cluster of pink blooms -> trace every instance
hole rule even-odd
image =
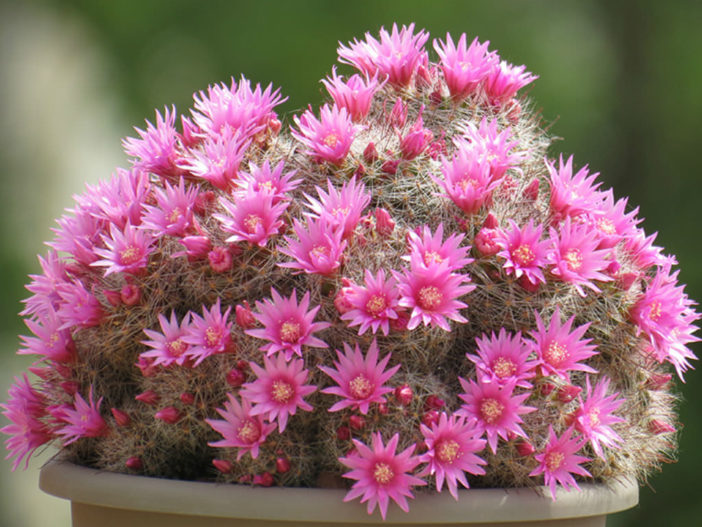
[[[283,434],[299,413],[316,412],[350,416],[335,440],[347,442],[346,453],[338,459],[342,476],[353,481],[345,500],[359,499],[385,518],[390,500],[406,511],[413,488],[430,484],[458,498],[458,489],[486,473],[488,455],[515,448],[536,482],[547,484],[555,500],[557,484],[568,489],[588,477],[589,452],[607,462],[608,451],[624,447],[618,428],[625,399],[596,368],[602,337],[553,299],[536,301],[521,324],[480,330],[461,346],[462,374],[454,379],[455,408],[433,394],[410,430],[385,431],[370,427],[371,413],[405,412],[420,396],[398,376],[414,367],[397,352],[386,351],[386,342],[429,332],[448,332],[477,322],[468,314],[474,297],[488,285],[473,271],[483,268],[495,283],[505,283],[523,297],[569,292],[582,299],[614,294],[628,299],[628,322],[635,328],[640,350],[652,364],[671,363],[681,378],[695,356],[689,348],[699,317],[672,267],[674,263],[639,226],[638,210],[627,211],[627,199],[617,200],[586,167],[575,170],[573,159],[543,160],[541,174],[524,178],[521,167],[531,156],[516,132],[522,109],[516,93],[536,78],[523,67],[510,65],[477,39],[433,40],[439,62],[431,63],[425,45],[430,35],[409,25],[338,47],[340,61],[359,70],[346,79],[334,70],[323,83],[332,99],[318,110],[304,110],[285,134],[274,108],[285,100],[273,87],[253,86],[244,78],[197,93],[190,116],[183,115],[177,132],[175,109],[167,109],[123,146],[134,162],[129,170],[119,169],[110,180],[89,188],[59,221],[47,257],[39,257],[42,273],[32,276],[23,314],[31,336],[23,336],[20,353],[39,357],[30,369],[39,381],[17,378],[2,409],[10,424],[1,428],[15,469],[45,443],[105,437],[133,419],[125,410],[102,406],[107,396],[75,374],[88,350],[79,346],[81,332],[111,324],[112,313],[144,305],[154,290],[143,285],[170,259],[201,267],[208,276],[229,276],[250,253],[275,258],[277,272],[294,279],[295,288],[273,286],[231,303],[221,297],[185,308],[181,304],[154,314],[158,324],[142,328],[135,372],[146,378],[175,367],[195,371],[214,356],[235,355],[243,338],[255,343],[260,358],[245,361],[227,374],[226,399],[215,402],[205,422],[222,437],[209,446],[236,450],[236,460],[212,459],[221,473],[246,456],[258,459],[271,436]],[[425,183],[462,228],[446,222],[411,224],[376,195],[377,180],[366,176],[372,168],[385,177],[412,177],[411,164],[423,162],[430,172]],[[361,275],[346,274],[347,262],[372,239],[405,241],[394,267],[368,262]],[[467,101],[481,106],[480,117],[460,123],[449,137],[433,124],[429,114],[440,106],[459,108]],[[557,408],[565,422],[535,438],[526,425],[529,417],[543,407]],[[159,393],[142,390],[134,399],[154,408],[153,419],[176,424],[184,415],[177,406],[159,406]],[[388,104],[379,109],[388,151],[366,139],[381,98]],[[321,294],[308,283],[324,283],[333,309],[323,310]],[[673,433],[670,423],[652,420],[651,433]],[[330,347],[330,336],[340,328],[353,337]],[[263,157],[284,142],[294,145],[284,155]],[[423,438],[402,449],[403,433]],[[138,456],[124,461],[129,470],[142,467]],[[292,150],[308,164],[291,167]],[[278,458],[278,472],[290,470],[289,460]],[[271,485],[270,473],[253,481]]]

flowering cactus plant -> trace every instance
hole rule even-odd
[[[75,198],[75,206],[59,219],[40,273],[32,277],[23,313],[28,330],[18,353],[38,356],[29,376],[18,377],[3,408],[7,449],[16,469],[45,443],[60,443],[62,455],[77,463],[116,472],[270,486],[348,486],[347,500],[358,499],[385,517],[391,499],[404,510],[420,486],[459,497],[458,488],[536,486],[578,488],[578,482],[647,477],[675,449],[675,397],[670,390],[672,367],[680,378],[690,365],[697,312],[677,280],[676,264],[639,225],[638,212],[571,157],[548,157],[549,138],[520,90],[536,78],[523,67],[509,64],[477,39],[434,39],[435,63],[425,48],[430,35],[409,25],[339,46],[339,60],[359,71],[347,77],[333,70],[322,82],[331,99],[320,108],[304,110],[284,128],[274,108],[285,99],[270,85],[264,88],[243,78],[196,93],[188,115],[167,108],[123,145],[132,165]]]

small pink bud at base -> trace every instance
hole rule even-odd
[[[366,170],[363,164],[359,164],[355,170],[353,175],[359,179],[366,174]]]
[[[179,240],[180,243],[185,246],[187,256],[191,258],[196,258],[203,257],[208,254],[212,247],[211,243],[208,237],[204,236],[198,236],[194,235],[192,236],[187,236]]]
[[[349,296],[354,290],[350,287],[342,287],[336,295],[334,300],[334,304],[339,314],[344,314],[348,312],[353,309],[353,305],[349,302]]]
[[[113,291],[105,289],[103,293],[109,304],[115,307],[120,306],[122,302],[120,292],[116,291]]]
[[[236,322],[242,329],[250,329],[254,327],[256,323],[255,317],[254,317],[248,301],[245,300],[243,304],[235,306]]]
[[[246,378],[244,373],[239,369],[234,368],[230,370],[227,374],[226,378],[226,382],[231,386],[236,388],[241,386],[245,382]]]
[[[281,121],[274,117],[270,118],[268,122],[268,126],[271,132],[274,136],[278,135],[281,129],[282,129],[282,125]]]
[[[624,273],[620,274],[617,278],[617,283],[620,288],[624,291],[629,290],[639,277],[639,273],[633,273]]]
[[[405,125],[407,116],[408,109],[406,104],[402,100],[400,97],[398,97],[391,111],[389,118],[389,124],[396,127],[401,128]]]
[[[428,396],[425,402],[425,406],[429,409],[439,410],[445,406],[445,401],[433,394]]]
[[[155,405],[159,401],[160,397],[157,393],[152,390],[147,390],[135,396],[136,400],[144,403],[150,405]]]
[[[556,387],[553,383],[548,382],[543,384],[542,384],[540,388],[540,391],[543,396],[547,396],[551,394]]]
[[[438,106],[443,100],[443,96],[440,90],[441,89],[436,89],[430,94],[429,98],[430,104],[434,107]]]
[[[378,412],[382,415],[386,415],[390,412],[386,403],[378,403],[377,408],[378,408]]]
[[[342,440],[347,440],[351,438],[351,434],[350,429],[346,426],[340,426],[336,431],[336,435],[337,439]]]
[[[140,356],[136,365],[140,370],[143,376],[146,378],[153,376],[158,367],[159,366],[154,366],[154,361],[150,359]]]
[[[431,410],[427,412],[422,416],[422,422],[425,426],[430,427],[438,423],[439,419],[439,413],[435,410]]]
[[[254,475],[253,480],[253,485],[258,485],[264,487],[268,487],[272,486],[274,482],[274,478],[270,472],[264,472],[259,475]]]
[[[208,258],[211,269],[216,272],[221,273],[225,272],[231,269],[233,260],[232,261],[232,256],[228,249],[224,247],[214,247],[208,254]]]
[[[278,457],[276,460],[276,471],[279,473],[286,473],[290,470],[291,466],[290,461],[285,457]]]
[[[351,429],[358,430],[362,430],[366,425],[366,419],[361,416],[357,415],[353,415],[349,417],[349,424]]]
[[[132,306],[138,304],[141,298],[141,291],[139,287],[135,285],[131,284],[125,284],[120,291],[120,296],[121,300],[125,305]]]
[[[233,464],[227,460],[217,459],[213,459],[212,462],[213,466],[219,471],[224,474],[230,473],[233,469]]]
[[[184,392],[180,394],[179,398],[183,404],[190,405],[194,403],[195,399],[194,395],[188,392]]]
[[[481,254],[485,256],[495,255],[500,251],[500,247],[496,241],[498,234],[497,230],[483,227],[476,236],[474,240],[474,245]]]
[[[180,420],[182,416],[179,410],[172,406],[169,406],[162,409],[155,413],[154,418],[162,421],[169,424],[174,424]]]
[[[539,191],[539,183],[538,179],[534,178],[524,190],[523,194],[526,200],[536,201],[538,199]]]
[[[389,160],[385,162],[381,167],[381,171],[386,174],[391,175],[395,175],[401,160]]]
[[[116,408],[111,408],[111,412],[114,418],[117,425],[122,427],[123,426],[127,426],[130,424],[131,420],[130,416],[125,412]]]
[[[373,142],[369,142],[365,149],[364,148],[363,157],[367,164],[371,164],[378,159],[378,153]]]
[[[126,467],[132,470],[141,470],[143,467],[143,463],[140,457],[134,456],[132,456],[127,459],[125,463]]]
[[[395,227],[395,223],[392,218],[390,214],[386,209],[382,208],[376,208],[374,212],[376,223],[376,231],[382,236],[389,236],[393,231]]]
[[[401,332],[406,330],[410,319],[410,317],[408,313],[404,311],[398,313],[398,318],[390,320],[390,327],[393,331],[397,331]]]
[[[236,368],[242,371],[242,372],[246,370],[249,366],[249,363],[245,360],[242,359],[237,361]]]
[[[648,428],[650,432],[657,435],[676,432],[676,430],[673,426],[661,420],[654,419],[649,422]]]
[[[394,392],[394,395],[399,404],[406,406],[410,404],[413,398],[413,392],[410,386],[406,384],[397,387]]]
[[[672,379],[672,374],[659,374],[653,373],[645,383],[646,387],[652,390],[662,390],[666,388]]]
[[[497,220],[495,216],[491,213],[489,213],[485,220],[484,219],[483,228],[490,229],[496,229],[499,225]]]
[[[536,284],[529,281],[526,275],[522,275],[517,281],[520,286],[527,291],[531,293],[536,293],[540,288],[541,284],[537,282]]]
[[[78,392],[79,388],[79,384],[74,381],[64,381],[59,384],[62,390],[69,395],[74,395]]]
[[[582,391],[582,388],[574,385],[568,385],[563,387],[558,390],[558,400],[564,404],[572,402]]]
[[[518,453],[521,457],[527,457],[532,455],[536,451],[533,445],[527,441],[520,441],[515,444],[516,449]]]

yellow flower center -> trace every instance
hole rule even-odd
[[[249,234],[254,234],[258,227],[262,222],[262,218],[258,215],[254,214],[250,214],[246,216],[243,222],[246,229]]]
[[[335,148],[338,144],[340,140],[337,134],[333,132],[332,132],[325,137],[323,142],[328,146],[331,148]]]
[[[300,337],[300,324],[294,321],[290,320],[283,323],[280,328],[280,337],[283,342],[293,343],[298,341]]]
[[[548,346],[544,353],[544,357],[547,362],[553,366],[559,366],[569,358],[569,352],[567,347],[556,341],[552,341]]]
[[[373,316],[377,316],[386,309],[387,303],[385,297],[380,295],[372,295],[366,304],[366,310],[369,314]]]
[[[325,246],[319,245],[317,246],[316,246],[310,251],[313,256],[317,259],[318,259],[323,256],[327,256],[329,253],[329,249]]]
[[[458,458],[460,454],[460,445],[456,441],[451,439],[447,439],[439,442],[435,449],[438,460],[444,463],[450,464]]]
[[[651,321],[656,322],[660,318],[661,314],[661,304],[659,301],[655,301],[651,303],[648,316]]]
[[[535,259],[535,255],[530,246],[526,244],[522,244],[516,249],[512,252],[512,256],[515,261],[521,266],[529,266]]]
[[[176,339],[166,344],[166,348],[168,352],[171,356],[178,357],[182,355],[187,349],[188,345],[180,339]]]
[[[572,248],[567,251],[565,255],[564,259],[568,268],[572,271],[577,271],[582,265],[583,258],[580,250],[576,248]]]
[[[493,398],[484,398],[480,405],[480,413],[484,421],[489,424],[492,424],[498,421],[502,415],[504,410],[504,405],[500,403],[500,402]]]
[[[502,379],[511,376],[515,374],[517,370],[517,367],[511,359],[501,356],[496,359],[493,363],[492,368],[496,376]]]
[[[601,412],[600,408],[593,408],[588,414],[590,425],[592,428],[599,426],[601,422],[600,417],[600,412]]]
[[[171,223],[175,223],[182,216],[182,212],[180,208],[179,207],[175,207],[171,212],[169,216],[168,217],[169,222]]]
[[[271,397],[274,401],[278,403],[285,404],[289,403],[293,397],[295,393],[294,388],[291,384],[283,380],[278,379],[278,380],[273,381],[271,388]]]
[[[609,235],[613,235],[617,234],[616,228],[613,221],[608,218],[599,218],[596,223],[597,227],[604,233]]]
[[[138,247],[133,245],[129,245],[124,249],[120,253],[120,260],[123,265],[130,265],[135,263],[140,260],[142,255],[141,251]]]
[[[222,337],[222,333],[219,328],[213,327],[211,326],[206,329],[205,334],[205,342],[208,347],[213,347],[220,343]]]
[[[565,457],[563,453],[557,451],[548,453],[545,457],[544,462],[549,472],[553,472],[559,469],[562,465]]]
[[[386,485],[391,482],[394,477],[394,472],[390,466],[386,463],[382,462],[377,462],[374,467],[373,474],[375,481],[381,485]]]
[[[349,383],[349,389],[350,393],[354,398],[359,399],[364,399],[368,397],[373,393],[374,389],[374,385],[363,373],[359,373],[357,376],[352,379]]]
[[[242,423],[237,430],[237,434],[240,440],[244,442],[249,444],[254,442],[259,439],[260,435],[260,429],[257,423],[253,419],[247,418]]]
[[[440,264],[445,260],[437,252],[433,251],[426,251],[424,254],[424,262],[427,267],[433,264]]]
[[[443,298],[442,294],[436,286],[427,286],[422,288],[421,288],[418,294],[419,300],[419,304],[422,309],[428,310],[432,310],[436,309],[440,305]]]

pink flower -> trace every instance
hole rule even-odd
[[[67,253],[80,263],[88,266],[99,258],[94,251],[95,247],[101,243],[100,237],[106,224],[105,220],[97,218],[78,205],[72,211],[74,215],[65,215],[56,220],[59,227],[50,229],[55,233],[55,239],[47,244],[56,251]]]
[[[583,435],[590,442],[595,454],[601,458],[606,459],[601,444],[611,448],[618,448],[623,439],[610,427],[614,424],[626,422],[626,420],[613,414],[626,400],[622,398],[617,398],[618,392],[607,396],[610,380],[605,377],[599,379],[593,391],[589,376],[586,376],[586,397],[583,402],[582,396],[578,396],[579,407],[573,415],[575,429]]]
[[[542,375],[557,375],[565,380],[569,380],[568,371],[574,370],[592,373],[598,373],[593,368],[581,362],[598,353],[596,346],[590,343],[592,339],[581,339],[591,323],[579,326],[570,331],[576,315],[574,315],[563,325],[560,320],[560,311],[558,306],[552,316],[547,330],[542,319],[537,312],[536,317],[537,330],[530,333],[534,341],[529,344],[536,353]]]
[[[378,84],[377,76],[369,77],[366,74],[365,79],[357,74],[352,75],[345,83],[342,77],[337,76],[335,66],[332,69],[332,77],[321,81],[334,101],[337,107],[346,109],[351,117],[353,121],[357,122],[363,119],[369,112],[374,94],[383,86],[384,82]]]
[[[587,296],[583,286],[600,293],[599,287],[592,281],[613,281],[612,277],[603,273],[608,267],[611,262],[609,249],[597,249],[599,242],[598,234],[588,225],[572,223],[569,217],[557,229],[549,228],[551,246],[547,258],[552,267],[549,272],[561,280],[572,284],[582,297]]]
[[[414,23],[400,29],[393,23],[392,32],[388,33],[383,27],[380,31],[380,42],[366,32],[366,41],[362,42],[355,40],[348,47],[341,45],[337,50],[340,61],[351,65],[367,75],[372,76],[377,74],[381,77],[387,77],[388,82],[394,86],[400,88],[408,86],[417,70],[428,63],[428,56],[423,47],[430,35],[423,30],[414,35]]]
[[[259,453],[259,449],[268,436],[275,428],[274,424],[265,423],[261,417],[253,415],[250,402],[243,397],[241,403],[231,394],[227,393],[228,401],[224,401],[224,409],[215,409],[224,420],[204,419],[213,429],[223,436],[222,440],[208,443],[208,445],[216,447],[233,447],[238,448],[237,461],[246,453],[250,453],[252,458],[256,459]]]
[[[524,343],[520,332],[514,335],[501,328],[497,337],[493,331],[489,337],[485,335],[476,338],[477,345],[477,355],[466,353],[466,357],[476,365],[476,373],[478,380],[481,384],[495,383],[501,386],[511,384],[528,389],[533,387],[527,380],[534,376],[534,369],[537,365],[536,361],[528,360],[532,350]]]
[[[100,303],[94,295],[90,293],[80,281],[63,284],[61,288],[57,291],[61,299],[61,302],[56,312],[59,318],[63,323],[59,329],[64,329],[72,327],[93,327],[100,324],[105,314]]]
[[[36,354],[41,356],[46,360],[63,363],[72,362],[76,357],[76,348],[71,333],[68,329],[62,329],[62,321],[53,310],[47,310],[44,315],[39,315],[37,319],[25,319],[25,323],[35,337],[21,336],[24,348],[20,349],[17,353],[21,355],[26,354]]]
[[[325,342],[313,336],[314,332],[325,329],[331,325],[329,322],[313,322],[314,318],[321,306],[317,306],[308,312],[310,293],[306,292],[298,306],[296,295],[295,289],[290,298],[282,298],[276,290],[271,288],[272,301],[267,299],[255,302],[258,312],[252,313],[258,322],[265,326],[261,329],[250,329],[245,332],[255,337],[270,341],[270,343],[263,346],[259,349],[267,352],[268,356],[280,351],[284,352],[287,361],[295,354],[302,357],[302,345],[323,348],[329,347]]]
[[[559,158],[559,168],[556,169],[555,164],[546,160],[546,165],[550,175],[550,183],[551,187],[550,204],[551,212],[558,219],[568,216],[575,217],[590,211],[595,203],[599,202],[601,193],[597,190],[601,184],[595,180],[600,173],[589,174],[587,165],[582,168],[573,176],[573,156],[570,156],[564,165],[562,154]]]
[[[604,197],[601,202],[597,204],[595,209],[591,210],[588,215],[588,219],[596,229],[600,236],[600,241],[599,248],[611,248],[624,239],[629,239],[636,235],[636,227],[642,220],[637,218],[638,208],[628,213],[625,212],[627,204],[627,199],[620,199],[615,204],[612,189],[602,193]]]
[[[549,441],[543,452],[533,457],[541,464],[528,475],[533,476],[544,474],[544,481],[550,488],[553,500],[556,500],[556,482],[568,490],[575,488],[580,490],[572,474],[592,477],[590,473],[578,464],[591,460],[588,458],[574,454],[583,447],[584,438],[571,437],[574,431],[573,427],[568,428],[559,439],[555,434],[549,424]]]
[[[274,198],[269,194],[254,191],[252,188],[248,188],[245,193],[236,195],[234,203],[222,196],[219,201],[226,214],[214,214],[215,218],[222,222],[221,228],[226,232],[233,233],[226,241],[231,242],[247,241],[260,247],[264,247],[267,243],[269,238],[277,234],[284,223],[279,218],[288,206],[287,201],[274,204]]]
[[[345,502],[361,497],[361,503],[368,502],[367,508],[368,514],[372,514],[376,506],[379,506],[382,518],[385,519],[390,498],[396,502],[403,511],[408,512],[409,508],[406,497],[414,498],[410,487],[426,485],[425,481],[409,474],[420,462],[420,457],[412,455],[416,447],[415,443],[397,455],[396,451],[399,440],[399,434],[395,434],[385,447],[381,434],[377,432],[372,435],[372,444],[371,448],[356,439],[352,440],[355,447],[354,451],[346,457],[339,458],[340,462],[353,470],[342,475],[346,478],[356,480],[351,489],[344,498]]]
[[[94,253],[102,258],[90,264],[94,266],[101,266],[106,267],[105,276],[118,272],[137,274],[145,269],[148,265],[149,257],[153,250],[152,246],[153,238],[151,234],[127,223],[123,232],[114,224],[110,224],[110,237],[102,235],[106,249],[95,248]]]
[[[457,483],[461,483],[466,488],[470,488],[465,476],[465,472],[476,475],[483,475],[486,471],[480,466],[488,463],[475,454],[485,448],[486,441],[480,438],[482,431],[475,427],[475,422],[464,417],[454,414],[449,417],[442,411],[437,422],[427,426],[423,424],[420,427],[428,451],[420,457],[421,462],[429,464],[418,475],[423,476],[436,474],[436,483],[437,491],[441,492],[444,480],[452,496],[458,501]]]
[[[217,188],[223,190],[228,190],[234,183],[238,176],[239,168],[247,150],[251,143],[250,139],[245,133],[227,128],[220,134],[212,137],[207,137],[197,148],[189,150],[189,156],[181,163],[180,167],[196,177],[204,179]]]
[[[182,341],[191,345],[188,349],[184,351],[188,358],[195,358],[194,366],[198,366],[204,359],[212,355],[228,351],[231,343],[231,332],[233,323],[228,320],[232,305],[222,315],[219,297],[216,302],[209,310],[203,305],[203,317],[191,312],[191,321],[187,326],[187,331],[182,337]]]
[[[530,391],[514,396],[515,383],[511,382],[501,385],[497,383],[476,383],[471,379],[467,381],[458,377],[464,393],[458,395],[464,402],[459,412],[467,417],[476,419],[476,426],[480,433],[486,433],[488,443],[493,453],[496,453],[498,436],[507,441],[512,434],[522,437],[528,437],[519,425],[523,422],[520,415],[535,411],[536,408],[521,405],[531,395]]]
[[[281,434],[286,428],[288,417],[295,414],[298,408],[308,412],[314,409],[303,397],[315,391],[317,386],[303,384],[307,378],[309,371],[305,369],[303,359],[292,359],[288,364],[283,354],[279,354],[274,362],[264,356],[264,368],[253,362],[248,363],[257,378],[254,382],[243,384],[240,394],[254,404],[251,415],[261,415],[270,422],[277,421],[278,425],[278,430]]]
[[[248,172],[240,171],[238,175],[239,179],[234,182],[245,191],[250,188],[256,193],[260,195],[270,194],[273,198],[274,205],[286,197],[287,193],[295,189],[303,179],[292,179],[298,170],[292,170],[283,174],[285,163],[284,159],[280,161],[272,170],[267,159],[260,167],[250,162]]]
[[[400,140],[400,151],[403,159],[408,160],[412,160],[423,152],[433,139],[433,132],[429,129],[424,127],[421,111],[415,122],[407,133]]]
[[[153,366],[163,365],[167,367],[173,364],[183,365],[188,358],[187,352],[190,345],[182,338],[189,333],[189,329],[191,312],[188,312],[181,322],[182,323],[178,323],[175,311],[171,311],[170,320],[162,314],[158,314],[158,320],[161,328],[161,332],[156,331],[149,329],[143,329],[144,332],[151,340],[142,341],[141,343],[154,349],[143,352],[139,356],[153,360]]]
[[[230,88],[223,83],[209,86],[206,94],[201,91],[193,96],[195,103],[192,113],[194,122],[204,132],[211,136],[222,134],[227,128],[231,131],[240,131],[244,137],[249,138],[260,132],[272,121],[277,117],[273,108],[288,99],[281,97],[279,89],[273,90],[270,83],[263,91],[258,83],[252,91],[250,81],[242,76],[238,86],[232,77]]]
[[[350,290],[345,298],[349,305],[349,310],[342,314],[341,319],[349,321],[349,327],[359,326],[359,335],[363,335],[370,328],[374,334],[381,328],[384,335],[388,335],[390,328],[390,321],[398,318],[399,291],[395,279],[391,277],[386,278],[384,269],[379,269],[375,276],[366,268],[364,286],[353,284],[349,286]]]
[[[373,340],[364,358],[357,342],[354,349],[344,342],[344,354],[337,350],[338,362],[334,361],[335,369],[323,366],[318,366],[321,370],[333,379],[338,385],[323,389],[321,393],[336,395],[344,398],[330,407],[328,411],[334,412],[347,408],[357,409],[363,414],[367,414],[371,403],[381,404],[386,402],[384,395],[394,390],[384,385],[400,368],[399,363],[388,370],[384,370],[391,357],[390,352],[378,362],[378,349],[377,342]]]
[[[434,39],[433,46],[441,60],[441,68],[448,88],[451,95],[456,101],[460,101],[473,93],[478,85],[492,70],[497,64],[498,58],[496,52],[488,52],[489,40],[482,44],[475,38],[468,48],[466,44],[466,33],[462,34],[455,45],[451,37],[447,32],[445,43]]]
[[[490,164],[490,173],[493,180],[500,179],[504,176],[507,169],[514,167],[526,159],[526,152],[512,152],[520,143],[516,140],[512,140],[513,134],[510,126],[498,131],[499,124],[497,119],[488,122],[485,116],[477,128],[471,121],[460,127],[463,135],[454,139],[454,143],[457,147],[471,150],[481,161]]]
[[[473,262],[472,258],[466,256],[470,246],[459,247],[465,235],[453,233],[444,241],[443,236],[443,223],[440,223],[433,235],[428,225],[423,225],[420,231],[408,231],[408,243],[410,251],[410,256],[403,256],[402,258],[411,262],[413,267],[421,267],[428,268],[434,265],[444,264],[452,271],[458,270]]]
[[[393,271],[401,295],[399,306],[413,308],[407,328],[411,330],[421,324],[440,327],[447,331],[451,330],[446,318],[462,323],[468,322],[457,310],[468,306],[457,299],[473,290],[475,286],[466,284],[469,280],[467,275],[451,273],[446,263],[425,268],[417,266],[403,272],[403,274]]]
[[[68,282],[68,278],[66,261],[58,255],[56,251],[52,249],[47,252],[46,258],[38,257],[39,262],[42,269],[42,274],[29,274],[31,281],[25,288],[33,294],[28,298],[22,301],[26,307],[20,313],[22,316],[33,315],[45,315],[50,312],[54,312],[60,303],[61,299],[57,292],[61,284]]]
[[[317,162],[327,161],[335,165],[341,165],[348,153],[358,128],[353,122],[345,107],[340,109],[336,104],[330,106],[326,104],[320,109],[320,120],[315,117],[311,110],[307,110],[300,116],[295,116],[293,119],[299,130],[291,129],[292,136],[307,147],[305,154],[312,156]]]
[[[490,164],[484,161],[470,148],[461,143],[452,159],[442,157],[442,179],[432,174],[433,181],[441,186],[451,200],[467,214],[472,214],[476,212],[484,205],[490,203],[492,192],[499,184],[499,180],[494,180],[490,172]]]
[[[45,406],[46,402],[44,396],[31,386],[25,373],[22,379],[15,377],[14,383],[8,391],[9,398],[6,403],[0,405],[3,410],[3,414],[11,423],[1,428],[0,432],[10,436],[5,441],[5,446],[8,453],[6,459],[14,458],[12,471],[16,470],[24,460],[26,470],[30,458],[38,448],[52,440],[53,436],[48,426],[41,420],[46,414]]]
[[[492,104],[500,106],[510,101],[520,89],[537,79],[539,77],[526,71],[525,65],[514,66],[504,61],[500,61],[497,65],[493,66],[492,70],[485,79],[482,86],[489,100]]]
[[[180,171],[177,166],[179,154],[178,150],[179,144],[178,134],[175,128],[176,109],[172,107],[171,109],[165,108],[164,117],[156,110],[156,126],[147,121],[147,127],[145,131],[134,127],[141,139],[131,138],[126,138],[122,142],[125,151],[128,156],[138,159],[132,161],[135,168],[156,174],[162,177],[175,177],[179,175]]]
[[[76,392],[73,406],[66,405],[56,410],[52,415],[60,421],[67,424],[56,431],[56,436],[62,436],[64,440],[64,446],[70,444],[83,437],[97,437],[106,435],[108,428],[106,423],[100,413],[99,408],[103,399],[102,397],[95,403],[93,396],[93,390],[91,385],[89,396],[89,403],[84,400],[80,394]]]
[[[306,195],[307,206],[311,211],[310,215],[319,218],[326,217],[333,226],[342,226],[343,238],[348,238],[353,232],[360,219],[361,215],[370,202],[371,196],[362,182],[357,182],[355,175],[348,181],[343,183],[340,190],[335,187],[329,179],[327,179],[328,192],[324,192],[321,188],[316,187],[319,200]]]
[[[543,229],[541,224],[534,227],[532,218],[528,224],[521,228],[511,219],[509,221],[510,227],[498,235],[496,241],[502,250],[496,254],[505,259],[503,267],[508,274],[514,274],[516,278],[525,277],[530,283],[535,285],[547,282],[541,269],[547,264],[547,253],[549,249],[549,240],[541,240]]]
[[[684,292],[684,287],[677,282],[678,270],[671,274],[669,264],[658,271],[646,286],[645,290],[629,310],[629,315],[637,327],[637,332],[643,332],[651,344],[655,357],[659,362],[666,361],[671,363],[676,369],[678,376],[683,380],[683,373],[691,366],[689,360],[698,358],[686,345],[699,339],[692,335],[698,328],[693,323],[700,317],[693,309],[693,303]]]
[[[150,205],[144,205],[145,211],[143,218],[142,227],[150,229],[157,238],[164,235],[177,236],[184,236],[193,223],[193,210],[195,206],[197,197],[197,187],[191,186],[185,189],[184,178],[180,178],[178,187],[174,187],[164,181],[164,190],[155,186],[153,194],[157,202],[156,206]]]
[[[298,239],[284,236],[287,246],[279,248],[280,252],[292,258],[292,262],[277,263],[281,267],[296,269],[312,274],[331,275],[339,268],[347,241],[342,239],[342,230],[340,226],[335,226],[326,216],[318,219],[308,218],[305,226],[295,218],[293,222],[293,229]]]

